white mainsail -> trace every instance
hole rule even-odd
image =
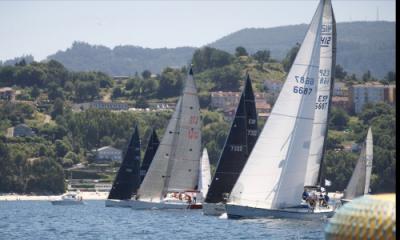
[[[182,97],[180,97],[176,106],[175,111],[172,116],[165,131],[164,135],[156,152],[153,160],[149,167],[148,171],[138,191],[138,198],[153,201],[158,201],[162,199],[162,195],[167,175],[168,166],[170,161],[170,157],[173,150],[176,146],[177,130],[177,124],[180,118],[181,107]]]
[[[365,183],[364,194],[368,194],[369,193],[370,183],[371,173],[372,169],[373,155],[373,140],[371,126],[368,130],[366,142],[366,176]]]
[[[198,188],[201,194],[201,200],[204,199],[208,191],[209,186],[211,181],[211,173],[209,160],[208,153],[206,148],[204,148],[201,159],[200,166],[200,174]]]
[[[200,107],[197,92],[192,73],[190,69],[190,73],[187,77],[183,92],[181,113],[180,114],[181,117],[179,121],[177,131],[179,132],[176,146],[174,154],[171,156],[172,160],[172,166],[166,191],[195,191],[198,183],[198,179],[200,163],[201,149],[201,130]]]
[[[336,54],[336,31],[335,20],[331,4],[327,3],[324,7],[322,19],[320,45],[320,54],[319,75],[318,84],[316,90],[316,96],[314,120],[307,169],[305,182],[305,186],[314,186],[319,185],[319,180],[321,165],[326,138],[327,133],[328,117],[330,107],[332,90],[334,79],[334,71]]]
[[[320,53],[321,24],[325,1],[321,1],[312,20],[308,30],[294,62],[289,72],[280,94],[267,121],[231,194],[228,204],[270,209],[289,207],[299,205],[305,179],[315,109],[316,89],[318,82],[318,77]]]
[[[159,201],[163,198],[165,193],[171,191],[181,192],[188,191],[195,191],[198,183],[199,168],[200,160],[201,137],[200,126],[201,128],[200,109],[196,87],[193,78],[193,73],[191,69],[187,77],[182,95],[179,100],[174,113],[170,121],[147,173],[138,191],[138,198],[142,200],[153,201]]]
[[[350,200],[363,195],[369,193],[370,181],[372,167],[373,153],[373,144],[372,133],[371,128],[369,128],[365,143],[363,145],[361,151],[360,156],[353,171],[352,175],[348,184],[344,192],[343,198]]]

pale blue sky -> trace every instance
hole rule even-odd
[[[301,0],[213,1],[102,1],[9,1],[0,0],[0,60],[8,59],[27,54],[32,54],[36,60],[41,60],[58,50],[69,48],[74,40],[113,47],[119,45],[133,45],[153,48],[164,47],[194,46],[199,47],[212,42],[228,34],[244,28],[258,27],[263,28],[304,23],[309,23],[318,3],[318,0]],[[395,21],[395,0],[332,0],[337,22],[360,21],[375,21],[379,14],[379,20]]]

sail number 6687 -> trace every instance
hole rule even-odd
[[[293,92],[295,93],[307,95],[310,95],[312,91],[312,88],[308,88],[296,86],[293,87]]]

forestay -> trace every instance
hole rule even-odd
[[[318,81],[321,24],[324,1],[321,1],[314,16],[294,62],[289,72],[280,94],[249,158],[232,191],[229,203],[239,205],[261,208],[279,208],[299,205],[304,184],[314,116],[316,88]]]

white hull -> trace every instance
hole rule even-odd
[[[137,200],[131,200],[130,203],[130,207],[135,210],[151,210],[174,209],[201,209],[202,205],[200,204],[190,204],[182,202],[152,202]]]
[[[227,204],[226,207],[228,218],[236,219],[245,218],[286,218],[308,220],[319,220],[328,218],[333,216],[334,212],[332,208],[320,209],[316,210],[313,212],[306,208],[296,208],[274,209],[270,209],[256,208],[244,206],[235,205]]]
[[[226,211],[225,204],[221,203],[205,203],[204,201],[203,206],[203,214],[206,215],[219,216],[225,213],[226,213]]]
[[[111,199],[107,199],[105,202],[105,206],[108,207],[121,207],[130,208],[132,204],[131,202],[134,200],[123,200]]]
[[[55,201],[51,201],[52,205],[81,205],[85,203],[82,201],[71,201],[57,200],[53,200]]]

